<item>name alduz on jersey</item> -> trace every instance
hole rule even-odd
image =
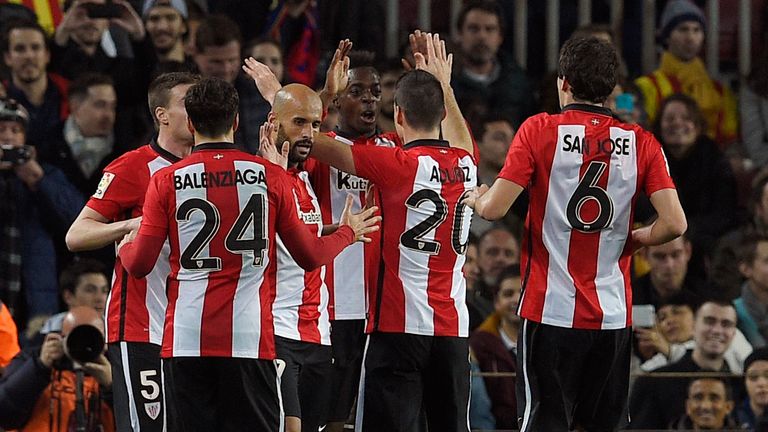
[[[472,181],[469,167],[454,167],[451,169],[445,169],[434,166],[430,176],[430,181],[438,182],[443,184],[448,183],[463,183]]]
[[[266,178],[263,171],[257,172],[251,169],[242,170],[210,172],[206,171],[198,173],[187,173],[183,175],[174,175],[175,190],[194,188],[204,188],[227,187],[241,185],[266,184]]]

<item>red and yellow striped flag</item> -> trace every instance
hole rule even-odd
[[[24,5],[35,12],[38,18],[38,23],[50,34],[52,35],[57,25],[61,22],[63,14],[63,4],[65,0],[0,0],[0,4],[5,3],[11,3]]]

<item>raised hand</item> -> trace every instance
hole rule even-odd
[[[271,105],[274,103],[275,96],[282,86],[277,78],[267,65],[259,62],[252,57],[245,58],[242,68],[245,73],[254,80],[254,83],[264,99]]]
[[[124,0],[114,0],[114,4],[120,7],[120,17],[110,19],[110,22],[115,24],[125,29],[134,40],[142,40],[145,35],[145,29],[143,21],[128,2]]]
[[[352,43],[348,38],[340,41],[326,73],[326,80],[323,92],[330,96],[334,96],[347,87],[349,79],[348,74],[350,61],[348,54],[352,47]]]
[[[275,125],[272,121],[266,121],[260,128],[259,150],[262,157],[275,164],[287,169],[288,163],[288,156],[290,148],[290,144],[287,140],[283,143],[279,152],[276,147],[275,142],[277,133],[277,129]]]
[[[433,75],[439,80],[442,85],[450,85],[453,59],[453,54],[447,54],[447,52],[444,40],[440,39],[439,34],[424,33],[417,29],[409,38],[413,52],[417,69],[425,70]]]
[[[477,200],[489,190],[488,186],[484,184],[480,185],[482,186],[476,187],[469,191],[465,198],[462,200],[462,204],[466,205],[474,209],[476,208]]]
[[[339,226],[347,225],[351,227],[355,233],[355,240],[368,243],[372,240],[365,235],[379,230],[378,224],[381,220],[381,216],[373,216],[379,208],[376,206],[370,207],[358,213],[352,213],[351,208],[353,203],[353,199],[352,195],[347,195],[344,209],[339,222]]]

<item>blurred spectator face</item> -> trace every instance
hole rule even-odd
[[[222,46],[206,46],[203,51],[198,53],[193,57],[198,67],[203,78],[219,78],[233,84],[240,70],[240,65],[241,61],[240,56],[240,43],[234,40]]]
[[[87,96],[81,101],[72,100],[72,115],[81,132],[85,137],[104,136],[110,135],[113,131],[115,120],[115,113],[117,100],[114,88],[110,85],[95,85],[88,88]]]
[[[517,314],[517,309],[521,294],[521,277],[508,277],[500,281],[499,290],[495,298],[494,305],[495,310],[500,316],[503,319],[510,323],[520,323],[520,318]]]
[[[101,314],[103,314],[107,297],[110,287],[107,279],[102,273],[87,273],[81,275],[73,293],[67,290],[63,291],[63,299],[70,309],[77,306],[86,306],[94,308]]]
[[[482,276],[485,282],[490,285],[494,285],[498,283],[498,278],[501,272],[508,266],[519,263],[519,249],[517,241],[513,235],[508,231],[504,229],[494,228],[490,232],[483,236],[479,245],[478,264],[480,268]]]
[[[184,99],[188,90],[193,84],[182,84],[176,86],[171,89],[168,104],[164,111],[165,119],[160,119],[160,125],[168,128],[173,140],[177,142],[186,143],[193,143],[194,138],[187,126],[187,115],[184,103]]]
[[[268,67],[281,83],[283,81],[284,73],[284,67],[282,54],[279,47],[270,42],[266,42],[254,46],[252,49],[250,54],[255,60],[268,66]]]
[[[109,23],[109,19],[100,18],[96,19],[88,17],[84,7],[80,6],[74,6],[66,14],[75,13],[82,16],[77,21],[79,25],[75,26],[72,31],[72,38],[79,44],[87,46],[94,46],[100,44],[103,33],[108,29]],[[104,4],[107,0],[88,0],[88,3]]]
[[[686,412],[693,424],[696,430],[721,430],[725,424],[725,418],[733,408],[733,402],[728,399],[726,389],[724,384],[721,380],[707,379],[697,379],[691,383],[688,393],[688,398],[686,402]]]
[[[745,383],[747,391],[751,404],[761,407],[765,410],[768,406],[768,361],[762,360],[755,360],[745,372]]]
[[[46,68],[50,60],[50,54],[45,44],[44,35],[38,31],[33,29],[20,28],[11,30],[8,36],[8,42],[9,51],[3,55],[6,65],[10,68],[13,79],[25,83],[33,83],[44,77],[46,72]]]
[[[478,256],[478,247],[474,244],[468,244],[465,257],[465,262],[462,270],[466,280],[467,290],[473,290],[479,277]]]
[[[762,193],[759,202],[755,203],[754,209],[755,217],[764,225],[768,225],[768,182],[763,187]]]
[[[667,50],[676,57],[685,62],[689,62],[698,56],[702,48],[704,40],[704,30],[700,23],[696,21],[684,21],[676,26],[671,32],[667,40]]]
[[[714,359],[721,358],[730,345],[735,333],[737,319],[735,309],[731,306],[725,306],[719,305],[713,302],[707,302],[702,305],[696,313],[694,327],[694,339],[696,347],[704,356]]]
[[[23,125],[18,122],[10,120],[0,120],[0,145],[8,145],[16,147],[22,147],[25,143],[25,131]]]
[[[479,144],[479,148],[484,160],[486,160],[493,166],[500,170],[505,161],[510,144],[515,134],[514,128],[507,121],[494,121],[485,124],[485,131]]]
[[[392,119],[394,115],[394,102],[395,88],[397,81],[402,73],[402,71],[390,71],[384,73],[381,78],[381,113]]]
[[[459,44],[464,56],[469,63],[481,65],[493,61],[503,40],[499,19],[495,14],[483,10],[475,9],[467,12],[462,28],[459,29]]]
[[[695,143],[697,138],[700,133],[696,125],[692,114],[684,103],[677,101],[672,101],[666,104],[664,111],[661,114],[661,140],[672,155],[683,156]]]
[[[691,243],[682,238],[678,238],[667,243],[660,245],[647,247],[645,253],[646,259],[650,266],[650,274],[651,280],[658,293],[663,297],[667,297],[681,290],[687,273],[688,266],[691,256]]]
[[[755,257],[751,263],[745,263],[741,266],[741,270],[744,275],[757,290],[763,291],[768,290],[768,242],[760,241],[756,244]]]
[[[182,38],[187,29],[182,16],[175,8],[164,5],[151,8],[147,13],[145,20],[145,27],[155,49],[161,53],[167,53],[173,49],[177,44],[182,42]]]
[[[360,67],[349,70],[349,82],[346,89],[341,92],[336,99],[336,103],[339,109],[341,123],[351,132],[361,135],[371,135],[376,129],[376,121],[382,92],[379,74],[373,67]]]
[[[658,329],[665,340],[671,344],[676,343],[683,343],[693,338],[694,316],[693,312],[690,306],[684,305],[663,305],[657,312],[657,317]]]

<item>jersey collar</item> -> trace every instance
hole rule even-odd
[[[172,163],[180,161],[182,159],[175,155],[160,146],[157,142],[157,133],[152,138],[149,144],[152,150],[154,151],[163,158],[167,160]]]
[[[230,142],[209,142],[201,144],[193,146],[192,152],[196,152],[206,150],[224,150],[239,149],[234,143]]]
[[[448,141],[436,139],[418,139],[420,140],[415,140],[408,143],[403,146],[403,149],[408,150],[417,147],[426,146],[433,147],[450,148]]]
[[[613,118],[613,112],[608,108],[594,105],[577,103],[569,104],[562,108],[561,113],[571,110],[585,111],[590,113],[608,116]]]

